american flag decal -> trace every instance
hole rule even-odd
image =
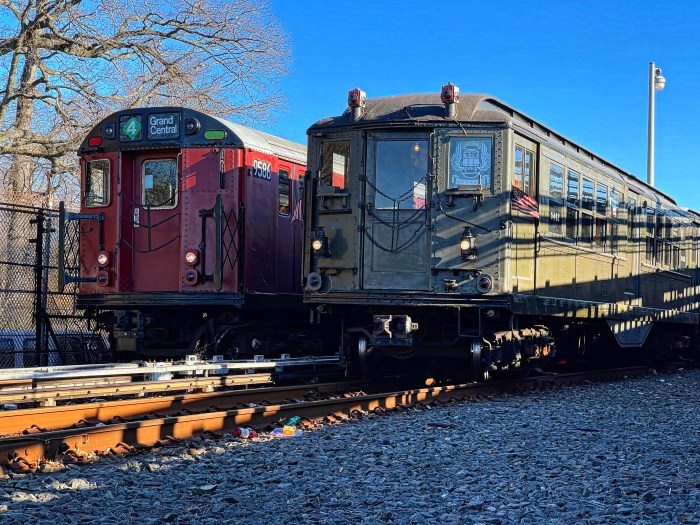
[[[513,210],[517,210],[530,216],[538,219],[540,218],[538,202],[533,197],[525,193],[521,190],[519,188],[513,187],[511,193],[511,205]]]

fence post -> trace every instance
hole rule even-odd
[[[36,219],[30,222],[36,222],[35,257],[34,267],[35,273],[35,283],[34,290],[35,294],[34,305],[35,331],[35,342],[36,364],[39,366],[44,366],[48,364],[48,343],[46,335],[43,296],[43,283],[44,279],[43,256],[43,248],[45,228],[44,227],[44,209],[38,209]]]

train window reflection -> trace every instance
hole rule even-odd
[[[567,199],[570,203],[574,204],[578,204],[579,194],[579,175],[577,172],[569,170],[568,174],[567,183]]]
[[[485,188],[491,188],[492,157],[492,138],[482,137],[467,138],[457,137],[451,137],[449,145],[450,149],[449,180],[450,187],[456,188],[460,185],[467,185],[478,184]]]
[[[563,198],[563,168],[559,166],[554,164],[550,164],[550,196],[554,197]]]
[[[161,159],[157,160],[144,160],[142,174],[143,200],[143,205],[152,208],[174,208],[177,204],[177,163],[175,159]]]
[[[594,194],[593,189],[594,185],[592,180],[584,178],[582,185],[582,206],[586,209],[591,210],[593,206],[593,196]]]
[[[106,159],[87,161],[85,165],[85,205],[89,207],[105,206],[109,204],[110,194],[109,196],[110,184],[110,180],[109,176],[110,170],[110,162]]]
[[[322,160],[320,175],[320,185],[333,186],[342,189],[347,188],[347,180],[349,171],[350,155],[350,141],[335,141],[323,143],[321,152]]]
[[[425,207],[426,195],[426,185],[428,170],[428,140],[408,141],[386,140],[376,142],[375,169],[375,195],[374,204],[376,209],[419,209]]]

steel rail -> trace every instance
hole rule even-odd
[[[503,382],[450,385],[299,403],[285,403],[165,417],[151,419],[53,431],[42,431],[34,434],[0,438],[0,463],[16,470],[34,471],[39,468],[40,460],[60,457],[85,458],[92,453],[122,453],[155,446],[176,439],[185,439],[203,432],[227,432],[238,426],[262,427],[276,424],[293,415],[299,415],[309,420],[322,418],[343,419],[356,412],[369,412],[379,410],[389,410],[421,403],[430,403],[442,400],[460,400],[496,392],[517,391],[610,378],[627,377],[646,374],[647,367],[633,367],[613,370],[546,376]]]
[[[75,400],[105,396],[127,396],[178,392],[176,391],[197,390],[211,392],[218,388],[239,387],[273,383],[272,376],[268,374],[252,374],[228,376],[214,376],[195,378],[181,378],[169,380],[153,381],[141,381],[133,382],[129,376],[125,381],[117,382],[113,381],[84,385],[66,387],[59,385],[43,385],[33,389],[26,389],[0,390],[0,404],[17,404],[34,403],[40,406],[53,406],[59,401]]]

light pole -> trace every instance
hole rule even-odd
[[[655,110],[655,91],[660,91],[664,88],[666,80],[661,74],[662,70],[656,66],[654,62],[650,62],[649,69],[649,104],[648,127],[648,145],[647,168],[647,181],[649,185],[654,186],[654,132]]]

